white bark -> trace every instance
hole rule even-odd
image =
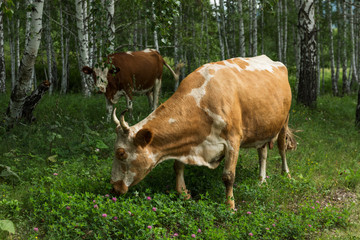
[[[25,41],[25,46],[27,46],[27,44],[29,37],[30,33],[31,17],[31,11],[27,11],[26,16],[26,25],[25,36],[26,34]],[[36,86],[35,79],[35,72],[33,67],[32,72],[31,79],[30,79],[28,87],[27,92],[29,92]],[[30,8],[29,7],[33,2],[33,0],[26,0],[26,9]]]
[[[338,89],[337,82],[335,76],[335,67],[334,50],[333,37],[332,18],[332,5],[330,1],[328,1],[327,4],[328,12],[328,16],[329,18],[328,23],[330,39],[330,53],[331,69],[331,73],[332,91],[334,96],[337,96],[338,94]]]
[[[16,57],[15,50],[14,33],[13,35],[14,29],[14,24],[13,19],[11,20],[8,19],[8,27],[9,43],[11,59],[10,61],[11,65],[11,90],[13,90],[16,84]]]
[[[253,55],[256,56],[258,55],[257,50],[257,2],[256,0],[252,0],[253,10],[253,14],[252,18],[253,22],[252,27],[253,25],[253,45],[252,47]]]
[[[5,93],[6,91],[6,86],[5,82],[6,78],[5,60],[4,49],[4,38],[3,19],[3,12],[1,11],[2,3],[1,1],[0,4],[0,93]]]
[[[109,31],[108,36],[109,48],[112,53],[114,50],[115,29],[114,18],[114,10],[115,12],[114,4],[114,0],[108,0],[107,3],[108,3],[106,7],[107,13],[107,27],[108,27],[107,31]]]
[[[287,44],[288,38],[287,40],[288,30],[288,23],[287,25],[288,18],[287,14],[288,16],[287,0],[284,0],[284,24],[283,41],[283,52],[282,56],[283,60],[282,60],[285,65],[287,64]]]
[[[239,51],[240,57],[245,57],[245,43],[244,28],[242,4],[242,0],[238,0],[238,4],[239,20]]]
[[[353,8],[354,7],[350,6],[350,26],[351,38],[352,54],[351,63],[353,72],[352,73],[353,78],[354,82],[360,82],[358,81],[357,68],[356,60],[355,41],[354,24],[354,15]],[[352,1],[353,3],[355,2],[353,1]]]
[[[84,66],[88,66],[89,64],[89,45],[87,27],[87,2],[85,1],[79,0],[75,0],[76,14],[76,18],[78,37],[78,41],[80,53],[80,60],[79,64],[81,68]],[[82,83],[81,81],[83,93],[86,96],[90,96],[91,92],[90,91],[90,86],[92,86],[90,77],[81,72],[82,78]]]
[[[350,82],[348,78],[347,77],[347,60],[348,62],[347,55],[346,41],[347,37],[347,23],[346,25],[347,19],[347,11],[346,0],[344,0],[343,3],[342,7],[343,21],[343,34],[340,35],[344,38],[342,38],[342,47],[343,53],[342,51],[343,56],[342,65],[343,71],[342,78],[343,82],[342,89],[343,94],[349,94],[350,92]]]
[[[20,65],[20,32],[19,34],[20,28],[20,18],[18,15],[18,19],[16,21],[16,41],[15,39],[16,47],[16,63],[17,75]],[[16,10],[19,11],[19,0],[16,4]]]
[[[281,24],[282,6],[282,1],[280,0],[278,1],[277,16],[277,21],[278,39],[278,57],[279,61],[283,62],[282,51],[282,45],[283,47],[282,38],[282,29]]]
[[[217,8],[216,1],[214,2],[215,4],[215,11],[217,23],[218,30],[219,40],[221,55],[221,60],[224,60],[225,58],[224,46],[222,36],[221,25],[221,21],[218,13],[216,12],[218,12]]]
[[[66,94],[68,87],[68,65],[69,47],[69,38],[68,36],[64,36],[64,25],[68,26],[67,16],[64,20],[62,8],[62,4],[60,1],[60,10],[61,36],[61,47],[62,67],[62,72],[61,85],[61,89],[60,91],[62,94]]]
[[[158,39],[157,26],[155,25],[153,33],[154,41],[155,48],[159,53],[159,46]],[[155,24],[156,20],[155,7],[155,1],[152,5],[151,11],[152,9],[152,15],[153,21]]]
[[[50,83],[49,93],[50,95],[53,93],[54,85],[52,67],[52,46],[51,27],[51,23],[50,19],[51,15],[50,6],[49,2],[46,3],[45,11],[47,12],[48,18],[46,22],[46,41],[47,45],[46,52],[47,56],[48,74],[48,79],[47,79]]]
[[[39,47],[41,41],[42,25],[43,8],[44,2],[43,0],[35,0],[32,5],[30,32],[28,43],[26,46],[20,66],[19,71],[19,76],[16,83],[15,87],[11,94],[9,106],[9,110],[7,114],[6,121],[7,126],[9,127],[13,126],[14,122],[18,120],[21,116],[26,96],[26,92],[30,80],[32,75],[32,71],[37,55]]]

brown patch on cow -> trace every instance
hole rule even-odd
[[[245,69],[246,69],[247,66],[249,66],[249,63],[245,61],[241,60],[243,59],[236,58],[232,60],[234,61],[233,62],[239,66],[240,68]]]
[[[125,185],[124,181],[120,180],[115,182],[111,181],[110,182],[113,186],[114,191],[118,194],[124,194],[128,191],[128,187]]]
[[[215,74],[215,70],[214,69],[210,69],[208,70],[209,74],[214,75]]]
[[[232,187],[235,180],[235,177],[233,173],[231,172],[226,172],[224,173],[223,173],[222,177],[222,181],[223,181],[226,187]]]

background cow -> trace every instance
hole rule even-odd
[[[125,122],[123,112],[119,121],[114,110],[113,119],[116,124],[117,138],[115,145],[115,157],[113,162],[111,179],[115,192],[123,194],[127,192],[128,188],[136,184],[146,176],[156,165],[167,159],[175,159],[176,187],[177,192],[187,192],[184,177],[184,164],[206,166],[213,169],[217,167],[223,158],[225,161],[222,179],[226,187],[226,201],[232,209],[236,206],[233,197],[233,185],[235,178],[235,171],[240,147],[245,148],[253,147],[258,149],[260,164],[260,177],[263,182],[265,178],[266,154],[266,145],[272,143],[277,140],[282,162],[282,172],[289,173],[285,152],[287,148],[296,148],[296,143],[288,127],[289,113],[291,102],[291,91],[286,67],[281,62],[274,62],[265,55],[251,58],[236,58],[204,65],[186,77],[181,83],[177,91],[169,99],[142,121],[131,127]]]
[[[82,70],[86,74],[92,74],[96,87],[105,94],[107,101],[108,118],[110,118],[113,108],[113,104],[116,104],[121,96],[125,94],[128,109],[130,110],[130,114],[132,117],[132,98],[134,93],[147,94],[149,104],[153,111],[157,108],[162,79],[163,65],[165,65],[172,73],[175,79],[175,86],[179,79],[179,75],[182,64],[178,64],[176,74],[169,65],[164,60],[157,50],[147,49],[142,51],[114,53],[108,56],[106,63],[99,67],[91,68],[85,65]]]

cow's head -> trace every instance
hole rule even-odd
[[[119,194],[123,194],[127,192],[129,187],[135,185],[143,179],[151,170],[155,165],[155,160],[148,148],[153,138],[153,133],[148,129],[141,129],[136,132],[125,122],[124,117],[125,111],[121,114],[120,121],[116,115],[116,107],[113,113],[113,119],[117,126],[116,128],[117,136],[115,144],[115,156],[113,161],[111,183],[115,192]]]
[[[95,67],[94,69],[87,66],[82,67],[82,71],[86,74],[90,74],[92,75],[94,79],[95,85],[99,90],[101,92],[105,93],[108,83],[109,76],[111,79],[112,75],[113,75],[120,71],[120,69],[118,68],[110,68],[110,69],[107,67]]]

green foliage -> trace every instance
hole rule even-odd
[[[145,179],[122,196],[114,196],[110,194],[111,187],[110,180],[115,135],[114,124],[105,122],[105,101],[102,95],[85,98],[79,95],[45,96],[34,113],[38,121],[30,125],[20,125],[8,132],[1,130],[0,151],[1,162],[21,177],[22,181],[10,181],[6,178],[0,179],[0,218],[12,221],[17,227],[15,236],[20,239],[112,239],[168,239],[172,238],[191,239],[194,233],[198,239],[309,239],[319,237],[322,232],[330,230],[345,231],[358,208],[354,203],[359,190],[359,138],[352,121],[356,103],[354,96],[339,98],[324,96],[319,98],[318,108],[310,110],[302,106],[294,105],[291,110],[290,127],[300,131],[295,133],[299,144],[297,151],[287,153],[292,180],[280,175],[281,160],[276,149],[269,151],[267,175],[267,182],[259,186],[257,152],[253,149],[241,149],[234,188],[237,211],[230,211],[225,204],[225,189],[221,179],[223,164],[214,170],[193,166],[186,166],[185,179],[192,196],[191,200],[186,200],[173,191],[175,184],[172,161],[166,161],[155,168]],[[127,119],[131,125],[146,117],[150,110],[145,96],[134,98],[134,110],[135,120]],[[7,231],[1,231],[0,239],[10,237]],[[117,107],[123,110],[125,103],[123,98]],[[4,109],[7,101],[0,101],[0,106]]]

